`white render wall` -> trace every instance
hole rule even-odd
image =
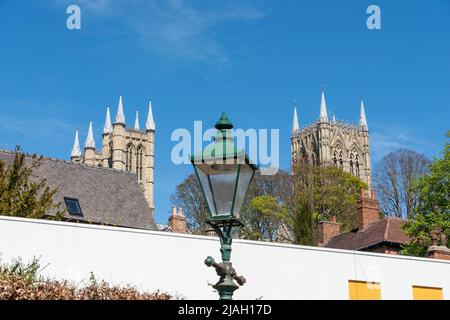
[[[148,231],[111,227],[6,217],[0,217],[0,257],[4,263],[19,256],[26,261],[35,256],[40,258],[41,266],[48,265],[42,273],[58,279],[68,279],[79,283],[88,279],[92,270],[97,279],[103,279],[115,284],[132,284],[149,291],[158,289],[188,299],[217,299],[217,295],[207,283],[216,283],[218,278],[213,268],[207,268],[203,261],[209,254],[219,261],[219,242],[217,238]],[[235,292],[235,299],[348,299],[348,280],[356,280],[380,282],[382,299],[412,299],[412,285],[443,287],[444,299],[450,299],[450,262],[446,261],[350,251],[239,240],[235,240],[233,244],[232,261],[237,273],[246,277],[247,283]]]

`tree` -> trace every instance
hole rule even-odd
[[[170,197],[173,204],[182,208],[187,220],[188,229],[195,233],[202,233],[210,227],[205,222],[208,216],[208,208],[196,176],[194,174],[190,174],[181,184],[177,185],[175,193]]]
[[[406,217],[411,219],[418,202],[418,195],[412,187],[415,180],[427,173],[428,167],[430,160],[424,155],[408,149],[400,149],[385,156],[384,156],[380,162],[376,165],[374,174],[375,186],[382,211],[387,215],[395,216],[401,218]]]
[[[265,240],[271,242],[275,241],[277,239],[278,231],[280,224],[286,220],[287,214],[287,209],[285,205],[279,204],[274,196],[267,195],[257,196],[251,199],[249,207],[242,215],[241,219],[244,225],[241,230],[241,237],[252,240]]]
[[[210,228],[205,222],[208,215],[208,211],[206,202],[202,193],[201,188],[195,175],[191,173],[181,184],[177,185],[175,193],[170,197],[173,204],[182,208],[186,216],[188,225],[191,231],[201,233]],[[269,176],[260,174],[256,172],[245,198],[241,210],[241,215],[245,220],[247,212],[251,215],[255,214],[249,212],[250,208],[250,203],[252,199],[258,196],[270,195],[276,199],[277,203],[286,205],[291,197],[292,189],[290,185],[292,180],[290,176],[287,172],[280,170],[277,174]]]
[[[58,220],[62,218],[65,211],[60,209],[61,204],[53,202],[53,197],[58,189],[51,189],[46,183],[45,179],[38,179],[33,174],[33,170],[40,165],[42,158],[35,157],[37,155],[32,156],[30,165],[27,165],[25,153],[24,155],[17,146],[15,153],[14,161],[8,165],[4,162],[0,160],[0,214],[10,216],[33,218],[44,218]],[[53,215],[47,215],[51,211],[56,213]]]
[[[306,164],[303,164],[295,168],[294,185],[294,195],[293,200],[295,204],[292,211],[289,219],[294,235],[295,242],[299,244],[310,245],[315,245],[317,223],[321,220],[328,220],[334,215],[344,231],[349,231],[353,229],[357,226],[357,202],[361,188],[367,187],[360,179],[335,167],[317,167]]]
[[[445,235],[448,240],[450,237],[450,143],[447,141],[444,148],[442,158],[435,159],[429,166],[429,173],[419,178],[413,185],[413,189],[417,194],[418,199],[414,217],[404,225],[404,230],[407,235],[411,237],[411,241],[404,247],[402,253],[407,255],[424,256],[428,248],[432,243],[433,233],[437,230]],[[450,131],[447,131],[447,138],[450,138]],[[449,245],[448,242],[441,245]]]

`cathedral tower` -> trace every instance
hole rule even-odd
[[[300,128],[297,116],[297,107],[294,108],[294,115],[292,132],[291,137],[291,159],[292,165],[304,163],[320,166],[335,166],[359,178],[371,188],[371,173],[369,139],[369,133],[365,113],[363,101],[361,99],[359,124],[352,124],[340,121],[336,121],[335,116],[329,121],[324,93],[322,90],[319,119],[306,127]]]
[[[84,148],[84,153],[82,154],[79,146],[78,131],[76,129],[74,145],[71,154],[71,161],[77,163],[83,163],[87,165],[98,166],[128,172],[135,174],[138,182],[141,186],[148,204],[153,214],[154,210],[154,144],[155,124],[153,118],[151,100],[148,106],[148,114],[145,129],[140,129],[138,114],[136,111],[136,117],[133,129],[126,127],[122,95],[120,94],[115,122],[111,124],[110,108],[107,106],[105,123],[103,128],[102,139],[102,149],[96,153],[92,122],[90,122],[87,136]]]

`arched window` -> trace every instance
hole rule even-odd
[[[334,151],[333,156],[333,162],[334,166],[338,167],[337,166],[337,153],[338,152]]]
[[[141,181],[143,178],[143,169],[144,149],[142,145],[140,145],[137,150],[136,159],[136,171],[138,179],[138,181]]]
[[[127,146],[126,157],[126,171],[131,172],[133,167],[132,165],[134,154],[134,148],[132,144],[131,143]]]
[[[108,166],[110,168],[112,168],[112,162],[113,148],[113,144],[111,141],[109,144],[109,151]]]
[[[353,159],[353,155],[351,152],[350,157],[349,163],[350,169],[350,174],[354,175],[354,164]]]
[[[355,160],[356,175],[359,179],[360,176],[360,172],[359,163],[358,155],[357,154]]]
[[[341,151],[339,154],[339,168],[342,169],[343,169],[343,156]]]

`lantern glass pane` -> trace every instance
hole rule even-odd
[[[234,216],[239,219],[240,215],[240,210],[242,205],[244,201],[245,196],[250,184],[252,178],[254,173],[254,170],[250,165],[246,164],[242,164],[239,171],[239,178],[236,192],[234,208]]]
[[[212,193],[216,208],[216,216],[232,216],[232,211],[231,213],[232,208],[237,176],[237,165],[232,165],[217,165],[217,167],[212,166],[214,170],[209,174],[209,177]]]
[[[200,166],[196,166],[197,168],[197,172],[204,195],[206,199],[207,204],[210,210],[210,214],[213,216],[217,215],[216,214],[216,210],[213,197],[212,194],[208,176],[202,169]]]

